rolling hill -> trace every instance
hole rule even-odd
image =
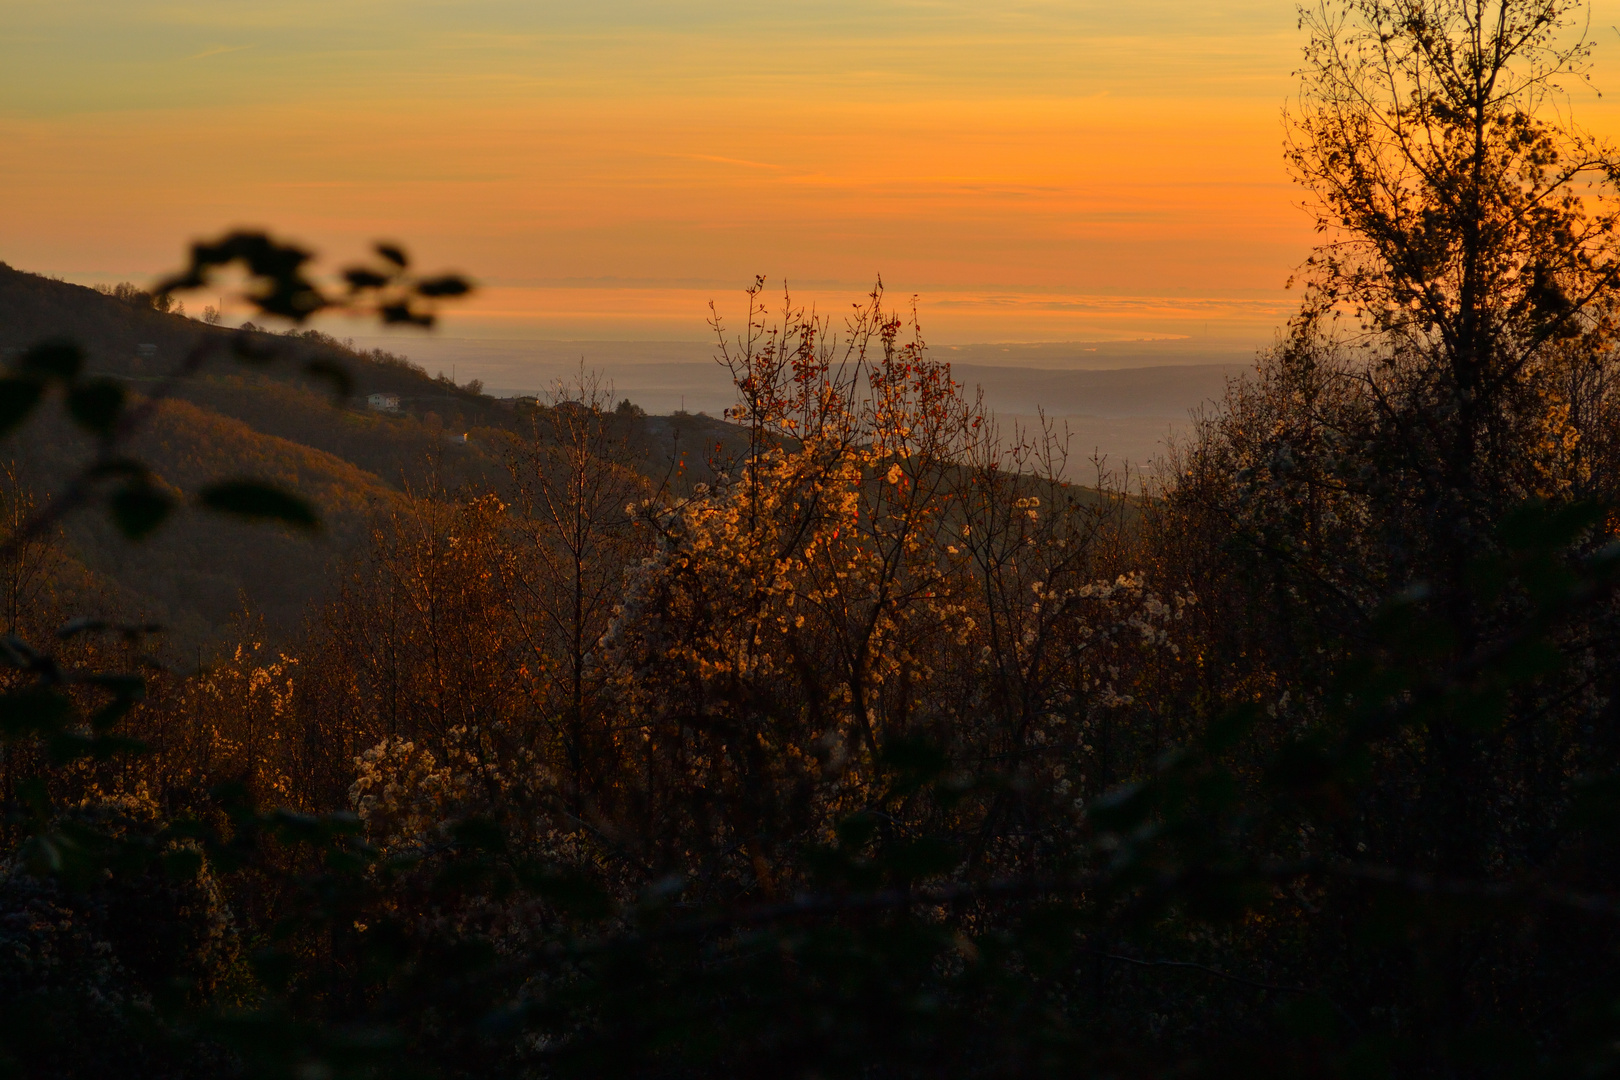
[[[225,350],[197,376],[181,384],[130,448],[172,492],[187,496],[213,480],[250,476],[269,480],[308,498],[320,511],[324,528],[313,536],[280,528],[248,525],[199,513],[183,513],[165,529],[160,544],[129,543],[93,514],[72,518],[62,536],[69,553],[93,581],[81,593],[114,598],[126,615],[156,619],[170,628],[170,650],[186,657],[207,650],[243,610],[262,618],[272,638],[292,632],[345,561],[365,550],[375,516],[429,489],[501,488],[513,439],[534,431],[535,413],[426,372],[397,355],[378,350],[360,352],[322,334],[260,334],[259,344],[277,349],[282,359],[264,366],[239,363]],[[146,394],[199,342],[222,343],[230,331],[75,285],[0,266],[0,352],[11,355],[45,338],[69,338],[84,347],[91,371],[117,378],[135,395]],[[19,481],[39,498],[47,498],[91,451],[88,442],[51,407],[0,445],[0,460],[14,464]],[[635,417],[651,471],[668,469],[670,455],[735,438],[734,428],[704,416]],[[352,375],[352,393],[336,400],[329,384],[307,379],[300,366],[309,359],[334,360]],[[365,407],[367,394],[397,394],[400,409],[386,414]],[[701,462],[694,460],[693,478],[701,479]]]

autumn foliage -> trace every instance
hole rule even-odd
[[[76,562],[59,503],[5,484],[0,781],[9,853],[0,882],[0,1062],[18,1075],[692,1077],[1607,1075],[1615,1069],[1620,933],[1620,681],[1615,196],[1620,158],[1561,119],[1558,79],[1582,78],[1588,48],[1563,0],[1350,2],[1313,8],[1288,161],[1317,206],[1325,244],[1302,272],[1302,312],[1147,484],[1098,469],[1085,485],[1058,430],[1002,430],[878,290],[834,321],[753,287],[741,330],[713,324],[738,400],[704,447],[660,448],[649,419],[586,373],[482,435],[504,466],[450,472],[431,454],[368,504],[347,504],[345,529],[364,531],[296,633],[276,635],[245,609],[226,648],[199,669],[162,657],[148,625],[72,618],[90,603],[118,606]],[[0,383],[0,403],[17,415],[58,399],[99,448],[75,498],[130,533],[153,532],[179,499],[308,529],[303,504],[281,488],[162,477],[128,454],[123,398],[58,344],[28,352]],[[254,234],[199,248],[192,276],[246,258],[273,313],[337,305],[303,273],[307,255]],[[384,317],[419,322],[450,279],[411,277],[388,245],[348,283]],[[272,458],[286,487],[339,482],[326,459],[292,451]],[[204,424],[200,405],[147,409],[157,440]]]

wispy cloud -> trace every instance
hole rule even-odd
[[[246,45],[215,45],[184,58],[188,61],[206,58],[224,54],[237,52],[253,48],[253,44]]]
[[[779,170],[784,167],[777,164],[720,156],[700,154],[683,153],[670,156],[685,159],[743,166],[751,168]]]

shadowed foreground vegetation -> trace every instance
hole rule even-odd
[[[878,292],[838,328],[756,290],[741,334],[715,329],[738,403],[683,463],[661,426],[584,378],[553,401],[501,414],[451,483],[439,447],[419,466],[425,417],[347,416],[301,441],[315,387],[381,376],[334,374],[329,340],[196,329],[184,355],[261,364],[239,376],[195,363],[140,390],[59,341],[17,353],[0,383],[0,419],[31,476],[65,476],[50,498],[15,479],[5,493],[0,785],[8,855],[0,881],[0,1062],[17,1076],[286,1077],[1562,1076],[1612,1074],[1620,1041],[1620,653],[1620,403],[1616,397],[1616,156],[1560,119],[1558,81],[1582,77],[1578,8],[1560,0],[1357,0],[1304,11],[1308,43],[1288,156],[1327,234],[1305,274],[1302,314],[1177,451],[1165,485],[1143,497],[1065,484],[1063,445],[1048,433],[999,434]],[[247,611],[221,660],[195,675],[154,663],[149,626],[81,618],[129,603],[74,530],[140,540],[146,567],[216,558],[216,534],[162,526],[185,504],[206,527],[344,536],[333,583],[275,646]],[[262,311],[298,321],[328,306],[421,323],[466,283],[416,276],[391,246],[329,296],[304,278],[304,253],[248,233],[198,247],[176,290],[240,263]],[[242,444],[246,476],[220,477],[198,449]],[[470,418],[488,399],[447,386]],[[409,389],[426,377],[371,357]]]

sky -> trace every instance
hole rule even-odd
[[[1283,286],[1313,244],[1312,225],[1282,167],[1282,120],[1302,42],[1293,5],[1275,0],[1009,0],[774,0],[769,4],[714,0],[206,0],[0,0],[0,261],[81,282],[148,280],[178,265],[189,240],[254,225],[312,246],[331,267],[361,256],[376,237],[403,242],[424,266],[465,271],[481,284],[477,297],[445,320],[446,335],[557,339],[702,339],[710,300],[735,324],[744,287],[758,274],[827,312],[841,310],[881,278],[892,300],[917,298],[926,336],[938,343],[1184,338],[1239,343],[1268,341],[1295,301]],[[1620,71],[1620,13],[1598,8],[1598,78]],[[1606,99],[1581,115],[1601,129],[1613,119]]]

